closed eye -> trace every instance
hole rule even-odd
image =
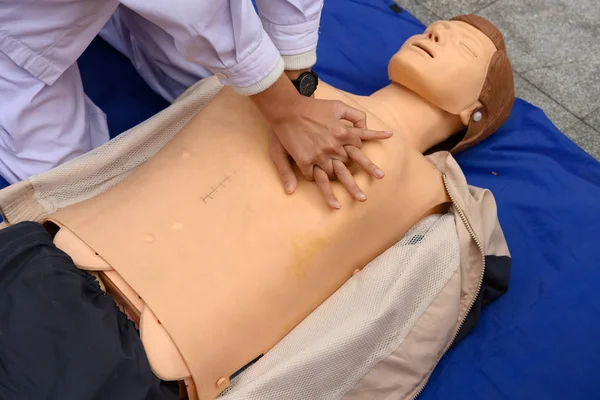
[[[478,57],[473,50],[470,49],[465,43],[461,42],[460,43],[461,47],[465,49],[471,55],[476,58]]]

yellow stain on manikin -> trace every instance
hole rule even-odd
[[[289,269],[295,277],[301,279],[307,276],[311,267],[315,260],[315,256],[320,252],[331,242],[331,238],[327,238],[311,236],[306,236],[304,237],[296,237],[291,240],[292,252],[292,260]]]

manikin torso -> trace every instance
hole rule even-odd
[[[363,145],[364,153],[387,173],[383,179],[376,180],[356,168],[355,179],[369,199],[363,203],[356,202],[337,181],[332,184],[343,208],[336,210],[328,208],[315,184],[299,177],[297,191],[290,196],[285,193],[268,153],[267,124],[251,101],[225,88],[153,158],[140,167],[131,177],[105,194],[58,212],[53,218],[66,225],[114,267],[149,306],[185,355],[194,352],[194,358],[186,361],[195,378],[210,371],[231,373],[273,346],[358,270],[397,242],[420,219],[441,209],[448,200],[440,173],[414,146],[419,143],[377,117],[386,113],[375,99],[355,97],[322,83],[316,97],[343,100],[354,107],[365,109],[370,129],[395,131],[393,137],[383,142],[368,142]],[[399,120],[406,118],[415,138],[419,137],[419,123],[409,119],[418,112],[418,107],[411,111],[408,100]],[[421,129],[430,129],[430,120]]]
[[[342,101],[366,112],[368,128],[375,130],[391,130],[395,134],[388,140],[363,143],[363,152],[385,172],[385,178],[377,180],[358,168],[353,168],[355,181],[368,197],[364,204],[354,201],[339,182],[333,182],[333,189],[343,208],[333,211],[325,203],[316,185],[303,179],[298,172],[298,185],[294,194],[286,195],[268,152],[268,125],[251,100],[225,88],[200,112],[155,156],[137,169],[129,178],[105,193],[57,212],[51,218],[77,236],[112,267],[137,293],[160,321],[184,358],[201,397],[214,397],[222,388],[218,382],[272,347],[361,268],[398,241],[419,219],[436,212],[443,212],[448,199],[441,174],[421,153],[463,128],[460,118],[443,111],[401,85],[393,84],[369,97],[353,96],[321,82],[315,97]],[[399,60],[430,63],[429,56],[407,45]],[[468,64],[486,72],[487,64],[480,58]]]

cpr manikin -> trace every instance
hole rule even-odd
[[[442,175],[422,153],[458,137],[459,142],[448,145],[456,152],[485,139],[508,117],[514,96],[510,65],[504,51],[490,34],[490,23],[476,16],[433,23],[424,34],[411,37],[389,63],[390,85],[368,97],[353,96],[321,82],[315,97],[340,100],[366,112],[369,129],[394,131],[390,140],[365,143],[362,150],[387,174],[382,180],[374,179],[359,168],[354,169],[355,180],[368,197],[366,202],[356,202],[338,182],[331,183],[342,208],[336,211],[327,207],[314,183],[299,178],[296,193],[287,196],[269,156],[268,125],[250,100],[225,88],[175,136],[157,155],[138,168],[128,179],[103,194],[57,212],[46,222],[59,228],[54,242],[71,256],[80,269],[99,271],[108,290],[139,321],[142,339],[153,371],[162,379],[187,381],[189,397],[214,398],[228,385],[230,375],[269,350],[348,279],[393,244],[423,217],[444,211],[449,201]]]

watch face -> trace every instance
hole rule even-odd
[[[298,87],[299,91],[302,95],[307,96],[312,96],[317,87],[317,79],[315,75],[308,73],[301,75]]]

